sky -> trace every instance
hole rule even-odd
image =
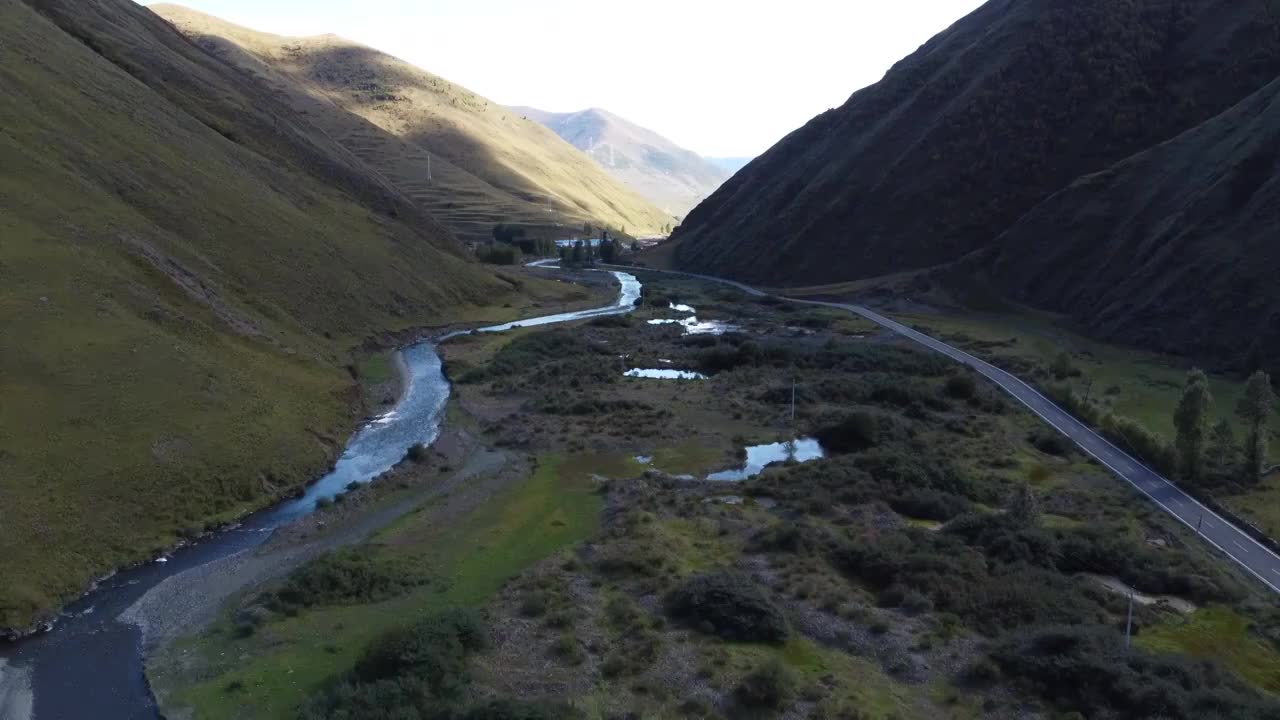
[[[842,104],[855,90],[878,81],[892,64],[980,5],[982,0],[596,0],[179,0],[181,4],[260,31],[295,36],[334,33],[394,55],[500,103],[564,112],[599,106],[637,123],[705,156],[756,156],[819,113]]]

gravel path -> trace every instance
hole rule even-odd
[[[509,461],[507,453],[481,450],[471,455],[464,466],[445,481],[428,485],[392,505],[379,508],[317,535],[288,526],[276,530],[275,535],[300,537],[296,542],[270,542],[264,547],[235,554],[173,576],[158,584],[120,615],[121,622],[138,626],[141,630],[144,651],[149,661],[156,651],[181,636],[196,633],[214,621],[220,608],[233,594],[284,576],[302,564],[332,549],[356,543],[412,511],[428,498],[450,491],[476,478],[501,471]],[[323,528],[323,522],[313,515],[293,523]]]

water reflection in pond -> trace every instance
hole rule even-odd
[[[690,371],[670,369],[648,369],[636,368],[630,370],[625,373],[625,377],[634,378],[679,380],[704,380],[708,378],[701,373]]]
[[[692,306],[672,303],[668,306],[673,311],[690,314],[686,318],[652,319],[647,322],[651,325],[679,325],[683,327],[685,335],[712,334],[718,335],[738,330],[737,326],[716,320],[700,321],[697,316],[693,314],[697,311]]]
[[[719,481],[742,481],[758,475],[770,464],[792,460],[803,463],[824,457],[824,452],[819,442],[812,438],[800,438],[795,440],[764,445],[746,447],[747,460],[743,467],[715,473],[708,476],[708,480]]]

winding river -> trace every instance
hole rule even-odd
[[[402,351],[410,379],[396,407],[357,430],[332,470],[308,488],[303,495],[247,517],[241,524],[173,552],[164,562],[152,562],[114,575],[102,581],[96,589],[65,608],[51,631],[0,647],[0,720],[156,720],[160,716],[145,679],[139,629],[120,620],[120,615],[159,582],[193,568],[261,546],[275,529],[314,510],[318,501],[343,493],[351,483],[369,483],[398,463],[412,445],[436,441],[450,388],[434,343],[470,332],[499,332],[518,327],[538,326],[630,312],[640,295],[641,282],[629,273],[612,272],[621,285],[618,299],[611,306],[523,320],[469,331],[460,331],[416,344]]]

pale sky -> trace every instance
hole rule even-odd
[[[855,90],[877,81],[892,64],[983,3],[979,0],[782,0],[278,0],[182,0],[182,4],[254,29],[285,35],[336,34],[388,52],[500,103],[563,112],[598,106],[649,128],[698,153],[711,156],[758,155],[819,112],[842,104]]]

